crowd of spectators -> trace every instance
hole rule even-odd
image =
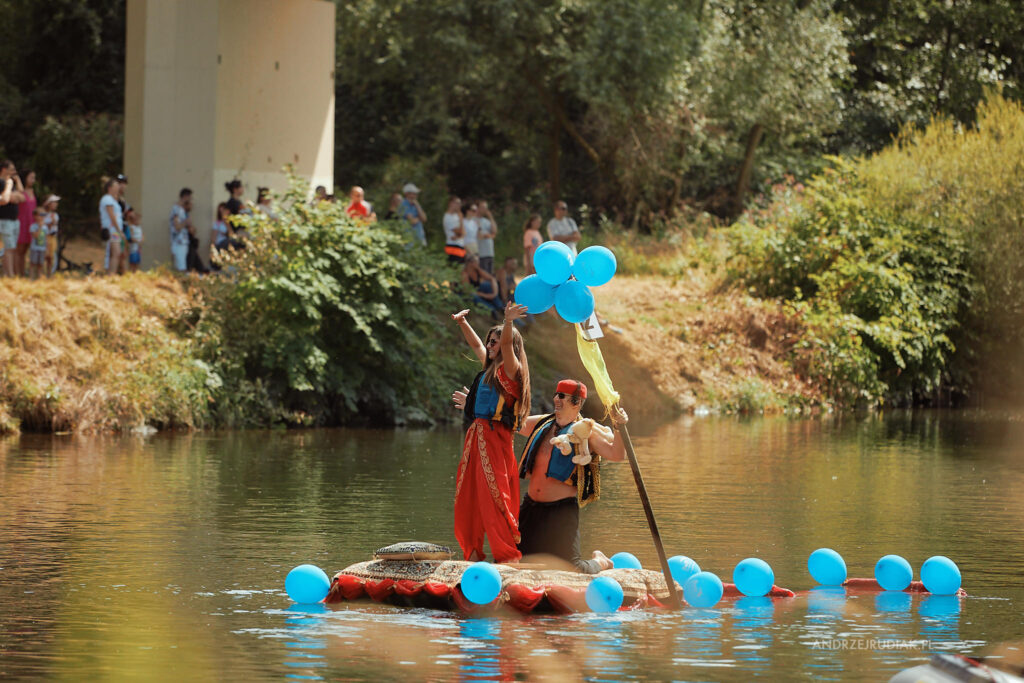
[[[50,194],[40,203],[35,193],[36,175],[32,170],[19,173],[12,160],[0,161],[0,261],[3,276],[48,276],[56,270],[60,217],[57,210],[61,197]],[[498,222],[485,200],[463,201],[453,195],[441,220],[444,241],[442,249],[451,263],[461,266],[462,281],[469,287],[473,299],[498,315],[513,295],[519,268],[519,254],[505,254],[500,267],[495,271]],[[177,271],[207,272],[218,269],[217,252],[245,248],[249,237],[233,217],[260,212],[276,222],[278,215],[268,188],[259,187],[255,203],[245,200],[245,186],[238,178],[225,184],[226,199],[217,205],[211,224],[209,258],[205,260],[200,251],[200,241],[193,215],[193,191],[182,187],[169,215],[171,265]],[[101,237],[104,247],[104,270],[111,275],[139,269],[144,241],[140,213],[125,201],[128,179],[122,174],[105,181],[98,207]],[[420,189],[411,182],[390,195],[383,219],[405,224],[409,243],[427,247],[427,216],[419,201]],[[564,242],[574,253],[581,233],[563,201],[556,201],[547,228],[547,239]],[[522,263],[525,276],[534,273],[533,254],[543,242],[541,214],[532,213],[522,226]],[[346,211],[351,218],[369,224],[379,220],[362,187],[352,186]],[[323,185],[316,187],[311,204],[336,201]]]
[[[53,194],[49,195],[40,203],[36,195],[36,173],[30,169],[19,173],[13,161],[5,160],[0,163],[0,262],[2,275],[6,277],[22,277],[29,276],[33,279],[51,275],[55,270],[60,217],[57,210],[60,197]]]

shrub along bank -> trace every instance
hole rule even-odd
[[[727,262],[733,280],[746,285],[759,296],[780,299],[808,331],[798,347],[807,373],[840,403],[944,404],[978,396],[984,391],[1007,396],[1020,382],[1024,323],[1024,177],[1019,168],[1024,154],[1024,108],[995,94],[979,106],[976,124],[968,129],[947,120],[935,120],[925,129],[906,129],[892,146],[869,158],[847,161],[833,158],[833,167],[801,188],[790,184],[777,194],[768,208],[751,212],[730,230],[732,253]]]

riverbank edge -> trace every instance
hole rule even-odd
[[[202,303],[186,280],[163,269],[117,277],[61,275],[47,280],[7,280],[0,296],[0,363],[0,433],[33,432],[89,432],[191,429],[221,426],[212,418],[218,377],[200,358],[187,320]],[[797,376],[787,357],[799,332],[777,307],[734,291],[718,291],[712,278],[697,269],[685,278],[622,275],[596,292],[606,335],[601,344],[610,374],[631,414],[657,420],[685,412],[764,413],[819,411],[825,405],[817,391]],[[550,386],[569,375],[589,380],[575,350],[574,329],[549,312],[538,316],[524,334],[530,358],[535,411],[550,409]],[[441,423],[458,417],[440,405],[431,417]],[[588,412],[600,416],[599,401],[588,401]],[[473,322],[481,332],[491,323],[481,316]]]

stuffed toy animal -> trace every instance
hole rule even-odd
[[[564,455],[568,455],[571,451],[574,444],[578,446],[577,453],[572,459],[576,465],[588,465],[592,459],[589,447],[589,437],[596,432],[599,437],[610,443],[614,437],[611,429],[588,418],[574,423],[569,432],[557,436],[551,439],[550,443]]]

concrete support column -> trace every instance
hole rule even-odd
[[[215,206],[228,198],[223,184],[237,177],[246,185],[246,200],[255,201],[257,185],[281,191],[287,183],[281,167],[289,163],[311,183],[333,187],[334,122],[335,6],[325,0],[127,0],[127,11],[124,168],[129,180],[127,200],[143,212],[143,267],[170,261],[168,216],[182,186],[194,190],[193,220],[198,228],[206,260]]]

